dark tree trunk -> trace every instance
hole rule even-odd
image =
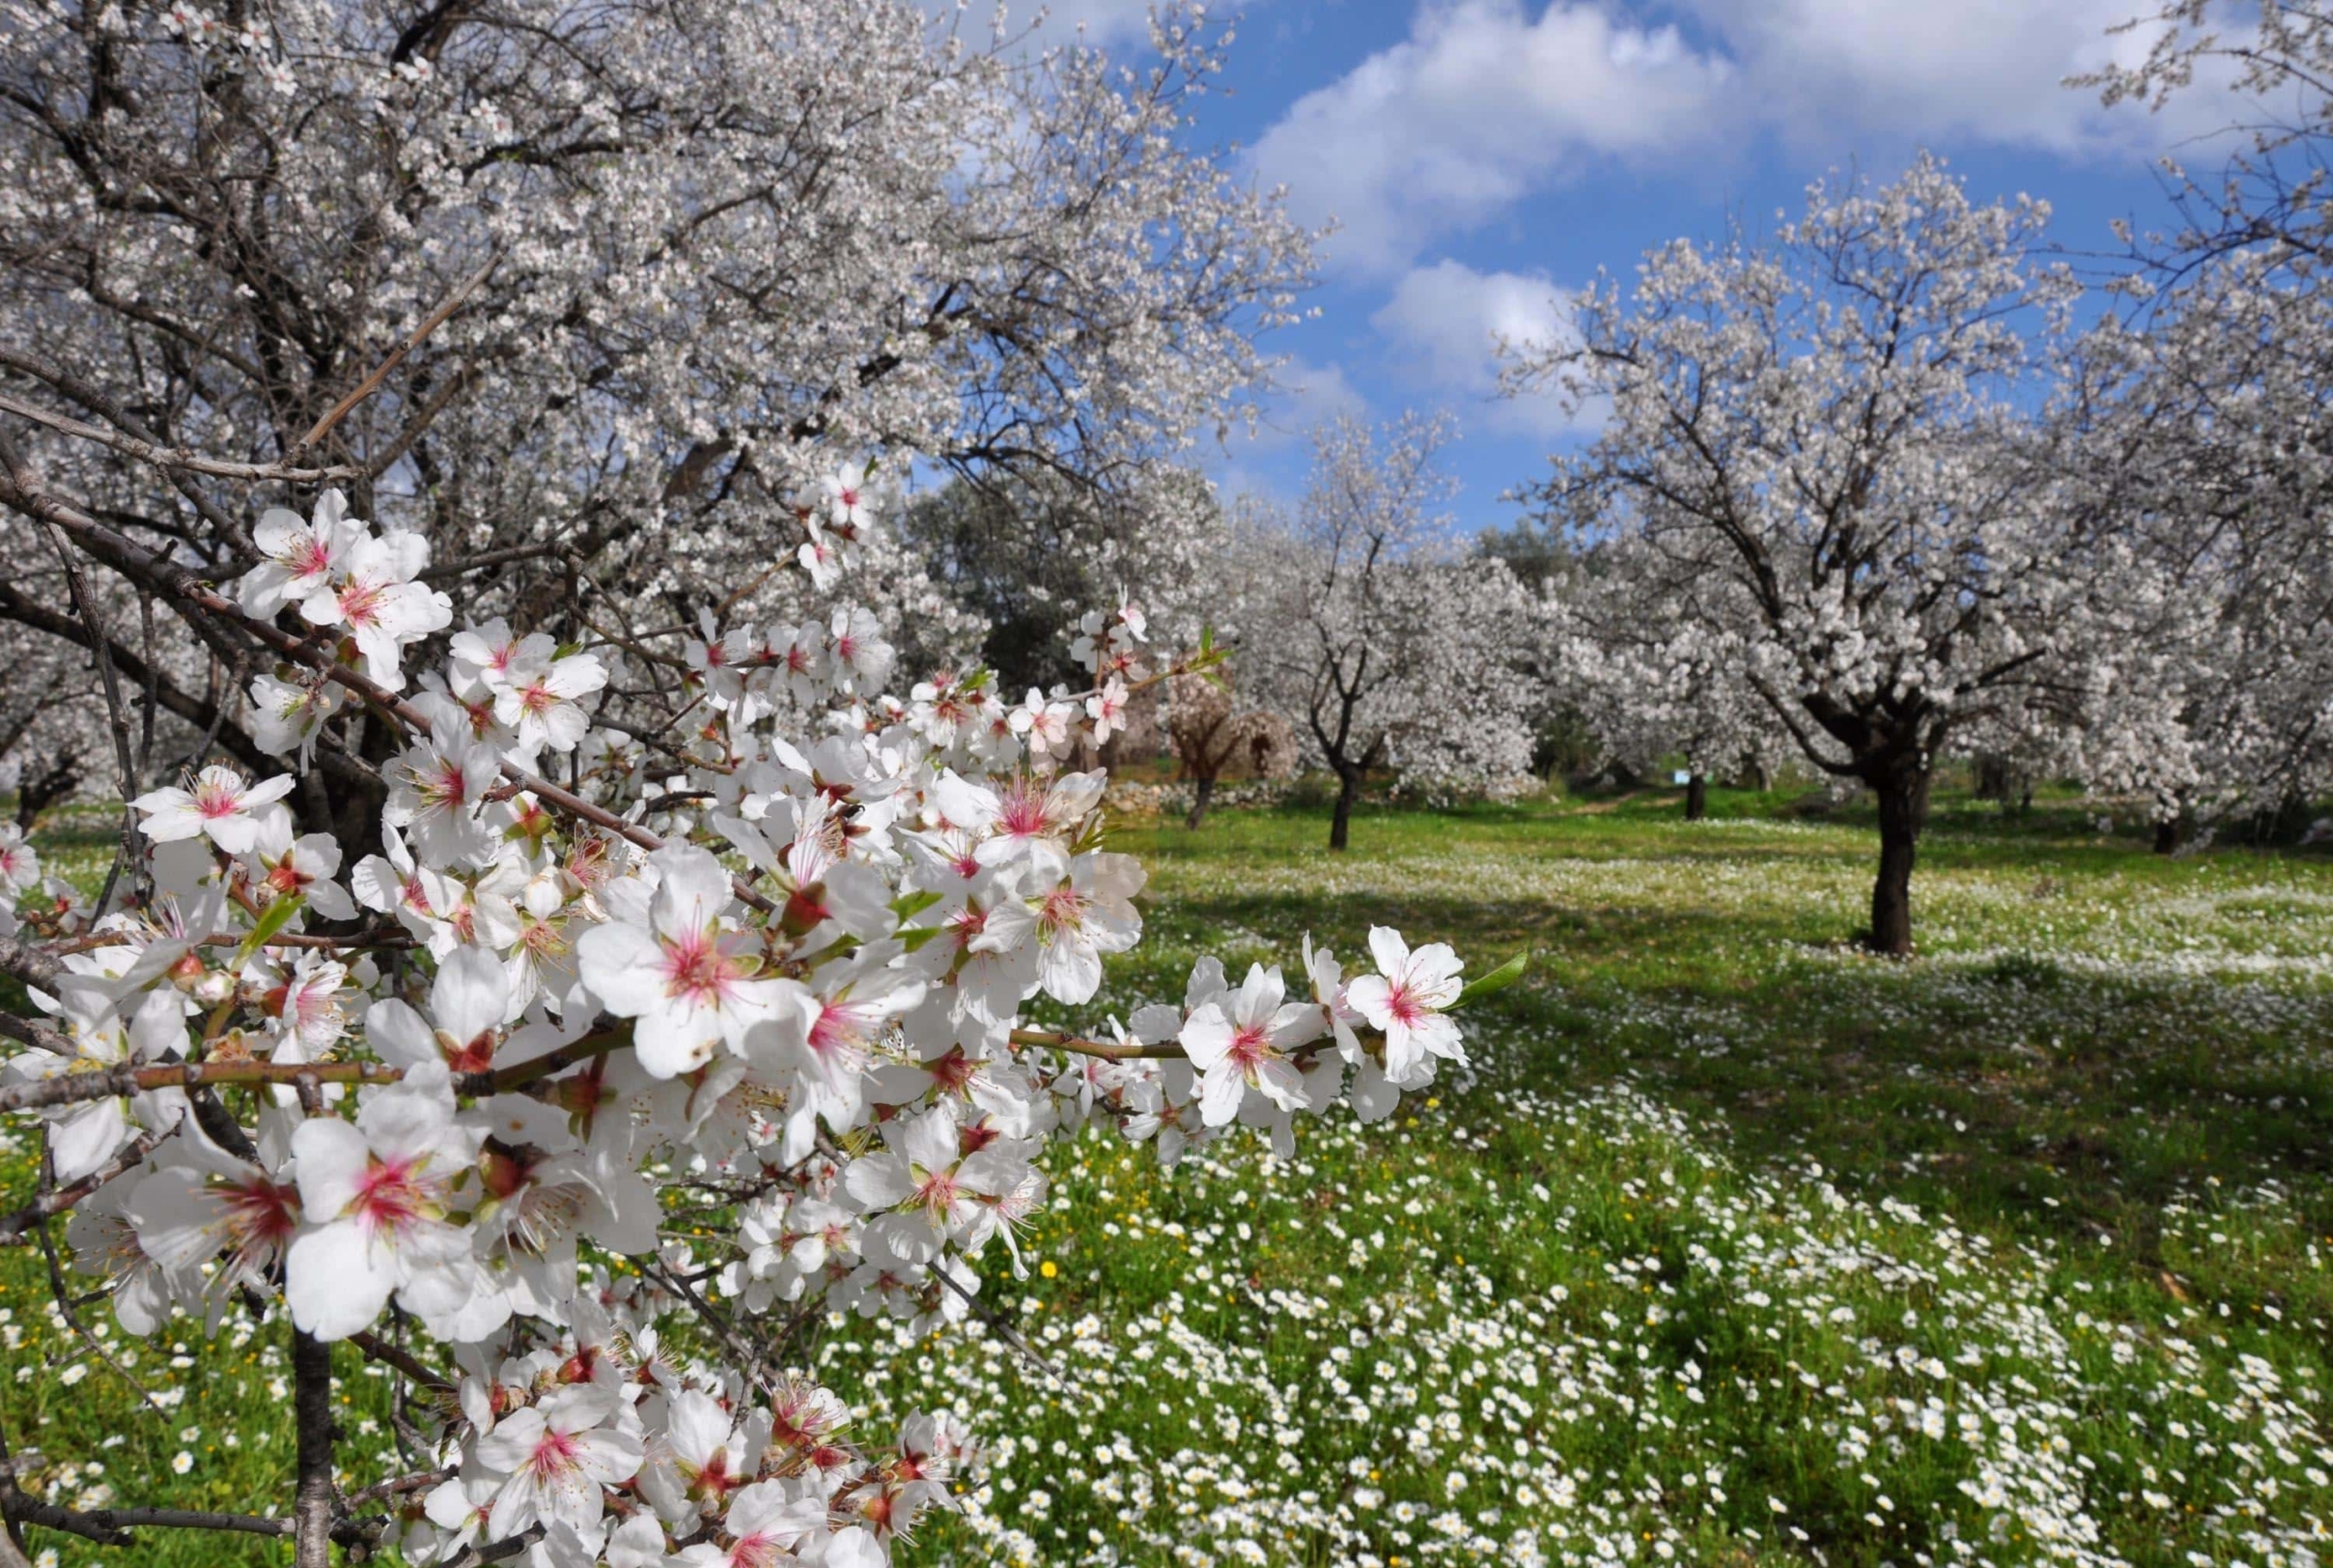
[[[2155,824],[2153,845],[2153,853],[2165,856],[2173,854],[2178,846],[2180,839],[2179,824],[2175,818],[2163,818]]]
[[[1989,753],[1978,755],[1976,764],[1975,794],[1978,799],[1997,801],[2006,805],[2012,798],[2009,772],[2006,760],[1997,754]]]
[[[1708,780],[1706,775],[1697,772],[1690,775],[1685,800],[1685,817],[1688,822],[1704,820],[1708,814],[1707,790]]]
[[[70,751],[59,751],[36,775],[29,768],[20,776],[15,820],[19,828],[29,835],[38,816],[50,805],[69,794],[79,784],[81,774],[78,757]]]
[[[1928,800],[1929,776],[1927,769],[1902,764],[1868,781],[1876,794],[1881,837],[1881,861],[1873,894],[1867,945],[1872,951],[1890,956],[1907,956],[1913,951],[1910,886],[1919,834],[1924,826]]]
[[[331,1531],[334,1507],[333,1462],[334,1435],[331,1402],[331,1346],[294,1328],[293,1338],[297,1479],[293,1512],[295,1531],[293,1561],[297,1568],[331,1568]]]
[[[1195,781],[1194,798],[1186,818],[1187,830],[1196,830],[1201,825],[1209,804],[1215,784],[1214,776],[1200,776]]]
[[[1349,847],[1350,825],[1352,809],[1359,790],[1360,775],[1356,771],[1340,774],[1340,786],[1333,811],[1330,846],[1332,851],[1343,851]]]

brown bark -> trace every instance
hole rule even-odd
[[[1349,846],[1351,813],[1358,793],[1360,775],[1357,771],[1340,774],[1340,787],[1333,809],[1330,847],[1333,851],[1345,851]]]
[[[1707,790],[1709,782],[1706,774],[1697,772],[1690,775],[1685,800],[1685,817],[1688,822],[1704,820],[1708,814]]]
[[[1871,923],[1865,944],[1873,952],[1897,957],[1909,956],[1913,950],[1910,882],[1916,860],[1918,835],[1925,825],[1930,782],[1927,769],[1902,764],[1868,781],[1877,795],[1882,856],[1872,897]]]
[[[1212,774],[1198,776],[1195,782],[1193,802],[1186,818],[1187,830],[1196,830],[1201,825],[1211,800],[1216,780]]]
[[[297,1486],[293,1506],[295,1568],[331,1568],[331,1545],[334,1507],[333,1464],[334,1433],[331,1409],[331,1352],[329,1345],[294,1328],[293,1348],[296,1434]]]

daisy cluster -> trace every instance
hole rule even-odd
[[[1496,1120],[1476,1132],[1421,1106],[1392,1143],[1341,1127],[1307,1141],[1296,1159],[1201,1153],[1191,1181],[1154,1191],[1122,1150],[1092,1137],[1059,1172],[1058,1207],[1029,1240],[1057,1267],[1025,1287],[1019,1319],[1045,1368],[979,1324],[930,1358],[902,1355],[904,1330],[877,1324],[838,1333],[824,1363],[865,1370],[874,1413],[921,1403],[1011,1412],[983,1427],[991,1459],[942,1540],[958,1561],[1225,1567],[1315,1560],[1381,1568],[1432,1563],[1606,1564],[1745,1561],[1987,1564],[2316,1564],[2333,1524],[2333,1440],[2326,1409],[2328,1365],[2255,1308],[2114,1287],[2078,1249],[2004,1245],[1899,1200],[1854,1197],[1817,1166],[1746,1168],[1680,1112],[1629,1090],[1553,1095],[1520,1089],[1497,1070],[1503,1040],[1484,1048],[1492,1081],[1462,1099]],[[2303,1221],[2271,1187],[2235,1199],[2201,1191],[2171,1213],[2171,1255],[2258,1245]]]

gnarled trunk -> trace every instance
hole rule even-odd
[[[1201,825],[1211,800],[1216,780],[1211,774],[1196,778],[1193,801],[1186,818],[1187,830],[1196,830]]]
[[[1707,790],[1709,782],[1705,774],[1696,772],[1690,775],[1685,801],[1685,817],[1689,822],[1704,820],[1708,814]]]
[[[1918,836],[1926,822],[1930,780],[1927,768],[1901,764],[1867,781],[1877,796],[1882,856],[1872,896],[1871,922],[1865,943],[1871,951],[1890,956],[1907,956],[1913,951],[1910,886]]]
[[[2152,849],[2156,855],[2169,856],[2177,849],[2180,838],[2179,824],[2176,818],[2164,818],[2156,821]]]

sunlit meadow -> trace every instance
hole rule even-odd
[[[2070,804],[2012,821],[1970,801],[1942,808],[1917,886],[1922,958],[1907,965],[1861,958],[1847,942],[1868,889],[1869,823],[1797,819],[1777,799],[1716,794],[1716,822],[1682,824],[1671,797],[1364,815],[1347,857],[1322,854],[1323,817],[1300,810],[1227,814],[1196,835],[1132,820],[1121,830],[1153,869],[1148,940],[1115,979],[1120,1005],[1176,990],[1204,940],[1229,962],[1284,951],[1301,930],[1349,951],[1377,919],[1488,959],[1532,948],[1535,973],[1476,1021],[1476,1077],[1415,1103],[1393,1130],[1308,1122],[1292,1162],[1240,1135],[1167,1174],[1098,1131],[1057,1163],[1054,1205],[1024,1245],[1026,1280],[991,1255],[990,1317],[911,1358],[878,1355],[887,1328],[836,1319],[807,1353],[876,1419],[948,1404],[980,1420],[990,1462],[906,1556],[929,1563],[2317,1563],[2333,1520],[2333,1451],[2323,1399],[2333,1368],[2328,1060],[2333,1045],[2333,856],[2221,849],[2173,863]],[[292,1448],[281,1328],[230,1317],[218,1336],[125,1345],[100,1301],[80,1312],[158,1409],[46,1306],[45,1260],[26,1248],[0,1254],[0,1415],[29,1488],[99,1507],[110,1471],[164,1478],[149,1501],[195,1507],[282,1492]],[[348,1357],[350,1491],[402,1468],[379,1389]],[[288,1561],[280,1544],[150,1535],[128,1563]],[[101,1548],[33,1533],[65,1568],[108,1560]]]

